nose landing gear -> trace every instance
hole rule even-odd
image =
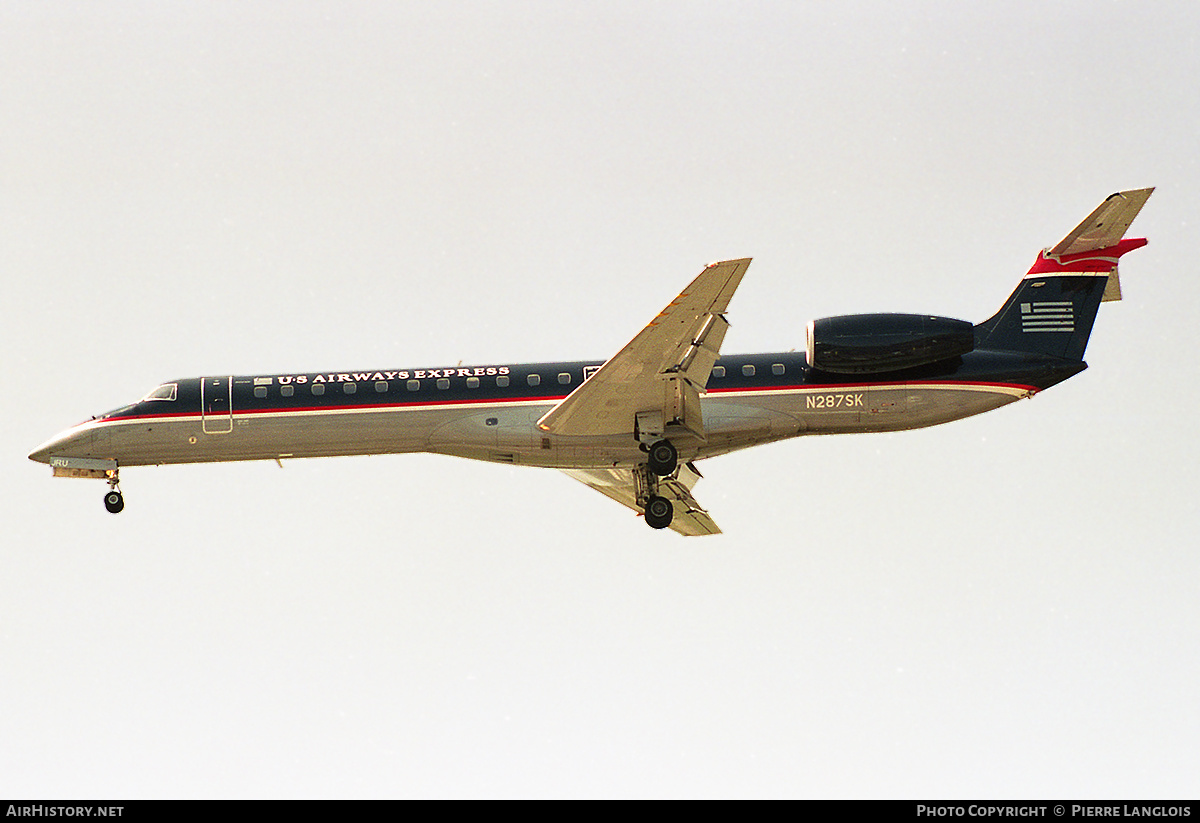
[[[120,513],[124,508],[123,495],[118,491],[108,491],[104,497],[104,505],[108,512],[115,514]]]
[[[104,504],[106,509],[109,513],[116,514],[120,513],[124,507],[123,495],[119,489],[119,470],[111,470],[107,472],[108,477],[107,481],[109,485],[110,489],[104,496]]]

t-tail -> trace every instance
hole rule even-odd
[[[1147,188],[1116,193],[1110,196],[1077,227],[1053,248],[1043,250],[1017,288],[997,314],[975,327],[976,349],[1037,353],[1082,361],[1100,302],[1121,299],[1117,265],[1121,256],[1146,244],[1147,239],[1123,239],[1130,225],[1154,190]]]

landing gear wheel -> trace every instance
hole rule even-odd
[[[655,474],[661,477],[669,476],[674,472],[678,464],[678,457],[677,450],[669,440],[658,440],[649,447],[647,463],[650,470]]]
[[[651,496],[647,502],[645,508],[645,521],[651,528],[662,529],[669,526],[673,518],[673,506],[670,500],[659,496]]]
[[[115,514],[120,513],[124,507],[123,496],[120,491],[112,490],[105,494],[104,499],[104,505],[108,512]]]

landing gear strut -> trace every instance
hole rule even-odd
[[[660,478],[647,464],[642,464],[634,468],[634,475],[637,503],[642,507],[646,524],[655,529],[663,529],[671,524],[673,517],[673,502],[659,494]]]
[[[108,472],[108,483],[110,488],[104,497],[104,504],[107,511],[113,514],[120,513],[124,507],[123,495],[119,489],[119,479],[118,470],[112,470]]]

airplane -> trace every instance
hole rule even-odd
[[[1088,367],[1082,358],[1101,301],[1120,300],[1118,260],[1148,240],[1123,238],[1153,188],[1113,193],[1056,246],[1043,250],[998,312],[980,324],[933,315],[884,313],[828,317],[809,322],[804,352],[720,356],[728,304],[750,263],[750,258],[711,263],[635,337],[609,360],[185,378],[161,384],[135,403],[101,414],[64,431],[31,452],[30,459],[51,465],[54,476],[106,479],[105,508],[115,514],[125,507],[119,484],[119,468],[146,465],[427,452],[502,463],[559,469],[641,515],[649,526],[691,536],[721,533],[693,495],[701,460],[772,441],[807,435],[898,431],[931,426],[989,411],[1058,384]]]

